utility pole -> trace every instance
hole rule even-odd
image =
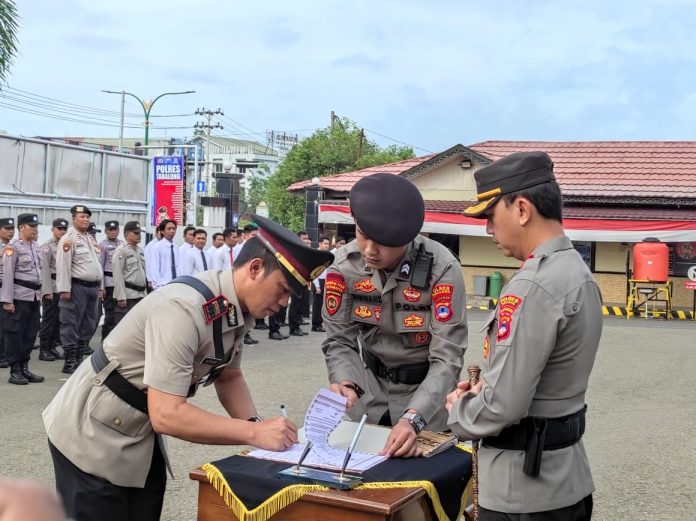
[[[361,159],[363,151],[364,131],[361,127],[359,135],[359,140],[357,157],[358,161]]]
[[[223,110],[219,108],[214,111],[203,108],[196,109],[195,114],[200,115],[206,118],[208,122],[197,122],[194,126],[195,129],[206,129],[206,146],[205,159],[206,173],[205,177],[206,181],[206,193],[209,193],[210,185],[212,161],[210,159],[210,137],[212,129],[223,129],[224,127],[218,122],[213,125],[211,121],[213,115],[224,115]]]

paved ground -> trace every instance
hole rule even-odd
[[[696,426],[694,373],[696,369],[696,322],[630,319],[608,317],[605,321],[604,334],[590,385],[588,427],[585,439],[595,479],[595,519],[610,521],[657,520],[689,520],[696,509]],[[279,404],[284,402],[293,421],[301,423],[307,405],[318,388],[326,384],[325,369],[319,346],[323,335],[317,333],[280,342],[268,341],[264,331],[254,331],[261,343],[245,351],[243,366],[260,413],[265,417],[277,414]],[[52,466],[39,413],[63,383],[59,363],[31,362],[35,371],[46,376],[46,383],[22,387],[6,384],[6,369],[0,373],[0,474],[34,478],[48,484],[53,482]],[[197,489],[187,478],[189,470],[203,463],[235,453],[238,448],[201,446],[173,440],[170,444],[176,478],[169,481],[162,520],[194,520]],[[481,355],[482,336],[478,331],[484,313],[472,312],[470,318],[470,348],[467,354],[467,363],[476,361]],[[206,387],[195,397],[195,403],[207,409],[221,412],[213,391]]]

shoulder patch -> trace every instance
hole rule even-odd
[[[11,256],[14,254],[14,248],[10,246],[6,246],[3,251],[4,255]]]
[[[490,351],[490,341],[487,333],[486,335],[483,344],[483,359],[487,359],[489,357]]]
[[[63,251],[65,251],[66,252],[70,250],[72,246],[72,241],[68,239],[67,239],[63,241],[63,247],[62,245]]]
[[[501,341],[507,339],[510,335],[512,331],[513,317],[514,312],[519,308],[523,301],[523,298],[515,295],[508,294],[499,299],[498,308],[498,322],[497,341]]]
[[[325,295],[325,303],[328,314],[332,316],[337,312],[340,307],[342,301],[342,297],[346,290],[346,285],[345,280],[342,274],[334,272],[326,274],[325,285],[324,289]]]
[[[452,303],[454,288],[453,284],[438,284],[433,287],[432,294],[432,300],[435,313],[435,318],[440,322],[447,322],[453,317]]]
[[[49,254],[51,251],[50,247],[46,245],[42,248],[42,252],[45,254]]]

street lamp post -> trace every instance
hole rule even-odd
[[[144,111],[145,123],[145,130],[144,145],[148,147],[149,139],[149,119],[151,110],[154,104],[161,98],[168,95],[179,95],[195,93],[193,90],[176,92],[167,92],[159,95],[152,100],[148,100],[144,101],[134,94],[124,91],[118,91],[102,90],[103,93],[120,94],[122,98],[121,107],[121,124],[119,148],[121,148],[122,143],[123,127],[124,114],[125,96],[127,95],[132,97],[138,101]]]

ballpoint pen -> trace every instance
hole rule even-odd
[[[280,412],[281,416],[285,417],[286,418],[288,417],[287,412],[285,405],[281,404],[280,407]]]
[[[352,454],[365,423],[367,419],[367,414],[363,414],[363,415],[357,428],[353,438],[344,458],[339,478],[340,481],[344,480],[344,473]]]
[[[313,444],[311,441],[308,441],[305,448],[302,453],[293,471],[295,474],[299,474],[304,472],[300,467],[312,448]]]

